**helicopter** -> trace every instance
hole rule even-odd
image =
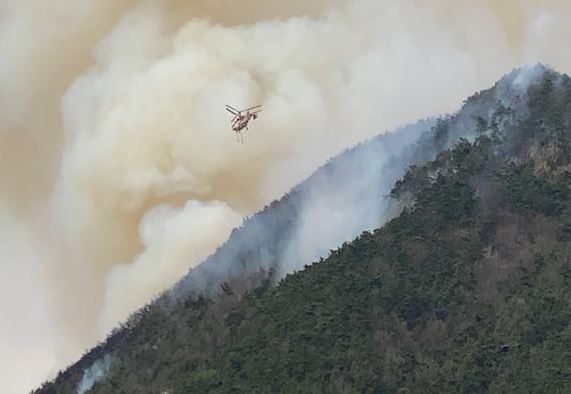
[[[243,143],[243,139],[242,132],[243,129],[249,130],[249,123],[251,119],[257,119],[258,113],[262,111],[261,109],[261,105],[259,105],[242,110],[238,110],[226,104],[226,110],[235,116],[231,119],[232,129],[237,134],[238,142]]]

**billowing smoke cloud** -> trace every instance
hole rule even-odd
[[[113,267],[108,276],[101,318],[99,323],[103,332],[117,324],[117,311],[128,313],[142,306],[140,301],[149,299],[150,295],[157,294],[174,283],[187,272],[189,262],[201,262],[219,245],[227,238],[230,229],[240,224],[242,218],[223,203],[216,202],[202,203],[190,200],[183,208],[179,209],[163,205],[158,206],[147,213],[143,218],[140,225],[140,236],[143,246],[143,252],[133,262]]]
[[[355,142],[402,123],[455,109],[464,97],[490,84],[511,67],[538,60],[571,72],[571,57],[567,49],[571,28],[567,23],[571,7],[565,1],[513,0],[471,3],[447,0],[433,2],[361,0],[302,1],[180,0],[145,1],[125,0],[0,0],[0,137],[0,299],[5,313],[0,328],[0,382],[11,382],[3,392],[20,392],[72,360],[136,307],[144,303],[211,252],[241,220],[297,183],[328,157]],[[253,123],[243,146],[235,142],[223,104],[241,107],[263,103],[263,115]]]

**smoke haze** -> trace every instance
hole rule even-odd
[[[415,119],[455,110],[467,95],[490,85],[510,68],[539,60],[565,72],[571,72],[569,48],[571,6],[565,1],[512,0],[471,3],[449,0],[431,2],[362,0],[301,1],[181,0],[146,1],[124,0],[0,0],[0,261],[0,380],[6,393],[28,390],[73,360],[130,313],[210,254],[242,219],[292,187],[333,154],[365,138]],[[252,124],[244,145],[237,144],[223,106],[246,107],[260,103],[265,106],[261,117]]]

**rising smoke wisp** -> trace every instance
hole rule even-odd
[[[136,307],[144,303],[215,249],[241,220],[293,186],[331,155],[354,143],[402,123],[455,109],[464,97],[489,85],[513,66],[540,60],[569,73],[571,58],[566,50],[570,7],[565,1],[491,1],[474,4],[449,0],[434,1],[429,8],[418,1],[279,1],[83,0],[0,0],[0,159],[0,299],[1,309],[7,311],[0,326],[0,381],[8,383],[3,392],[21,392],[75,358]],[[265,111],[246,137],[246,145],[238,145],[229,129],[223,105],[246,106],[262,102]]]
[[[109,372],[112,366],[113,362],[113,357],[109,354],[100,359],[96,360],[90,367],[86,369],[79,384],[77,388],[77,394],[83,394],[87,392],[99,381],[105,378],[105,377]]]

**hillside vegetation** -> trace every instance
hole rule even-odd
[[[75,393],[85,368],[109,353],[113,360],[107,376],[93,386],[92,393],[412,393],[424,392],[509,393],[571,393],[571,78],[548,71],[525,91],[526,111],[519,112],[496,101],[489,116],[471,117],[472,138],[451,140],[454,118],[443,118],[425,136],[434,152],[416,164],[395,184],[390,196],[403,211],[382,227],[341,246],[327,258],[277,282],[272,267],[234,276],[221,284],[219,294],[211,299],[190,293],[167,307],[147,306],[77,364],[40,389],[39,393]],[[491,91],[484,91],[466,102],[488,102]]]

